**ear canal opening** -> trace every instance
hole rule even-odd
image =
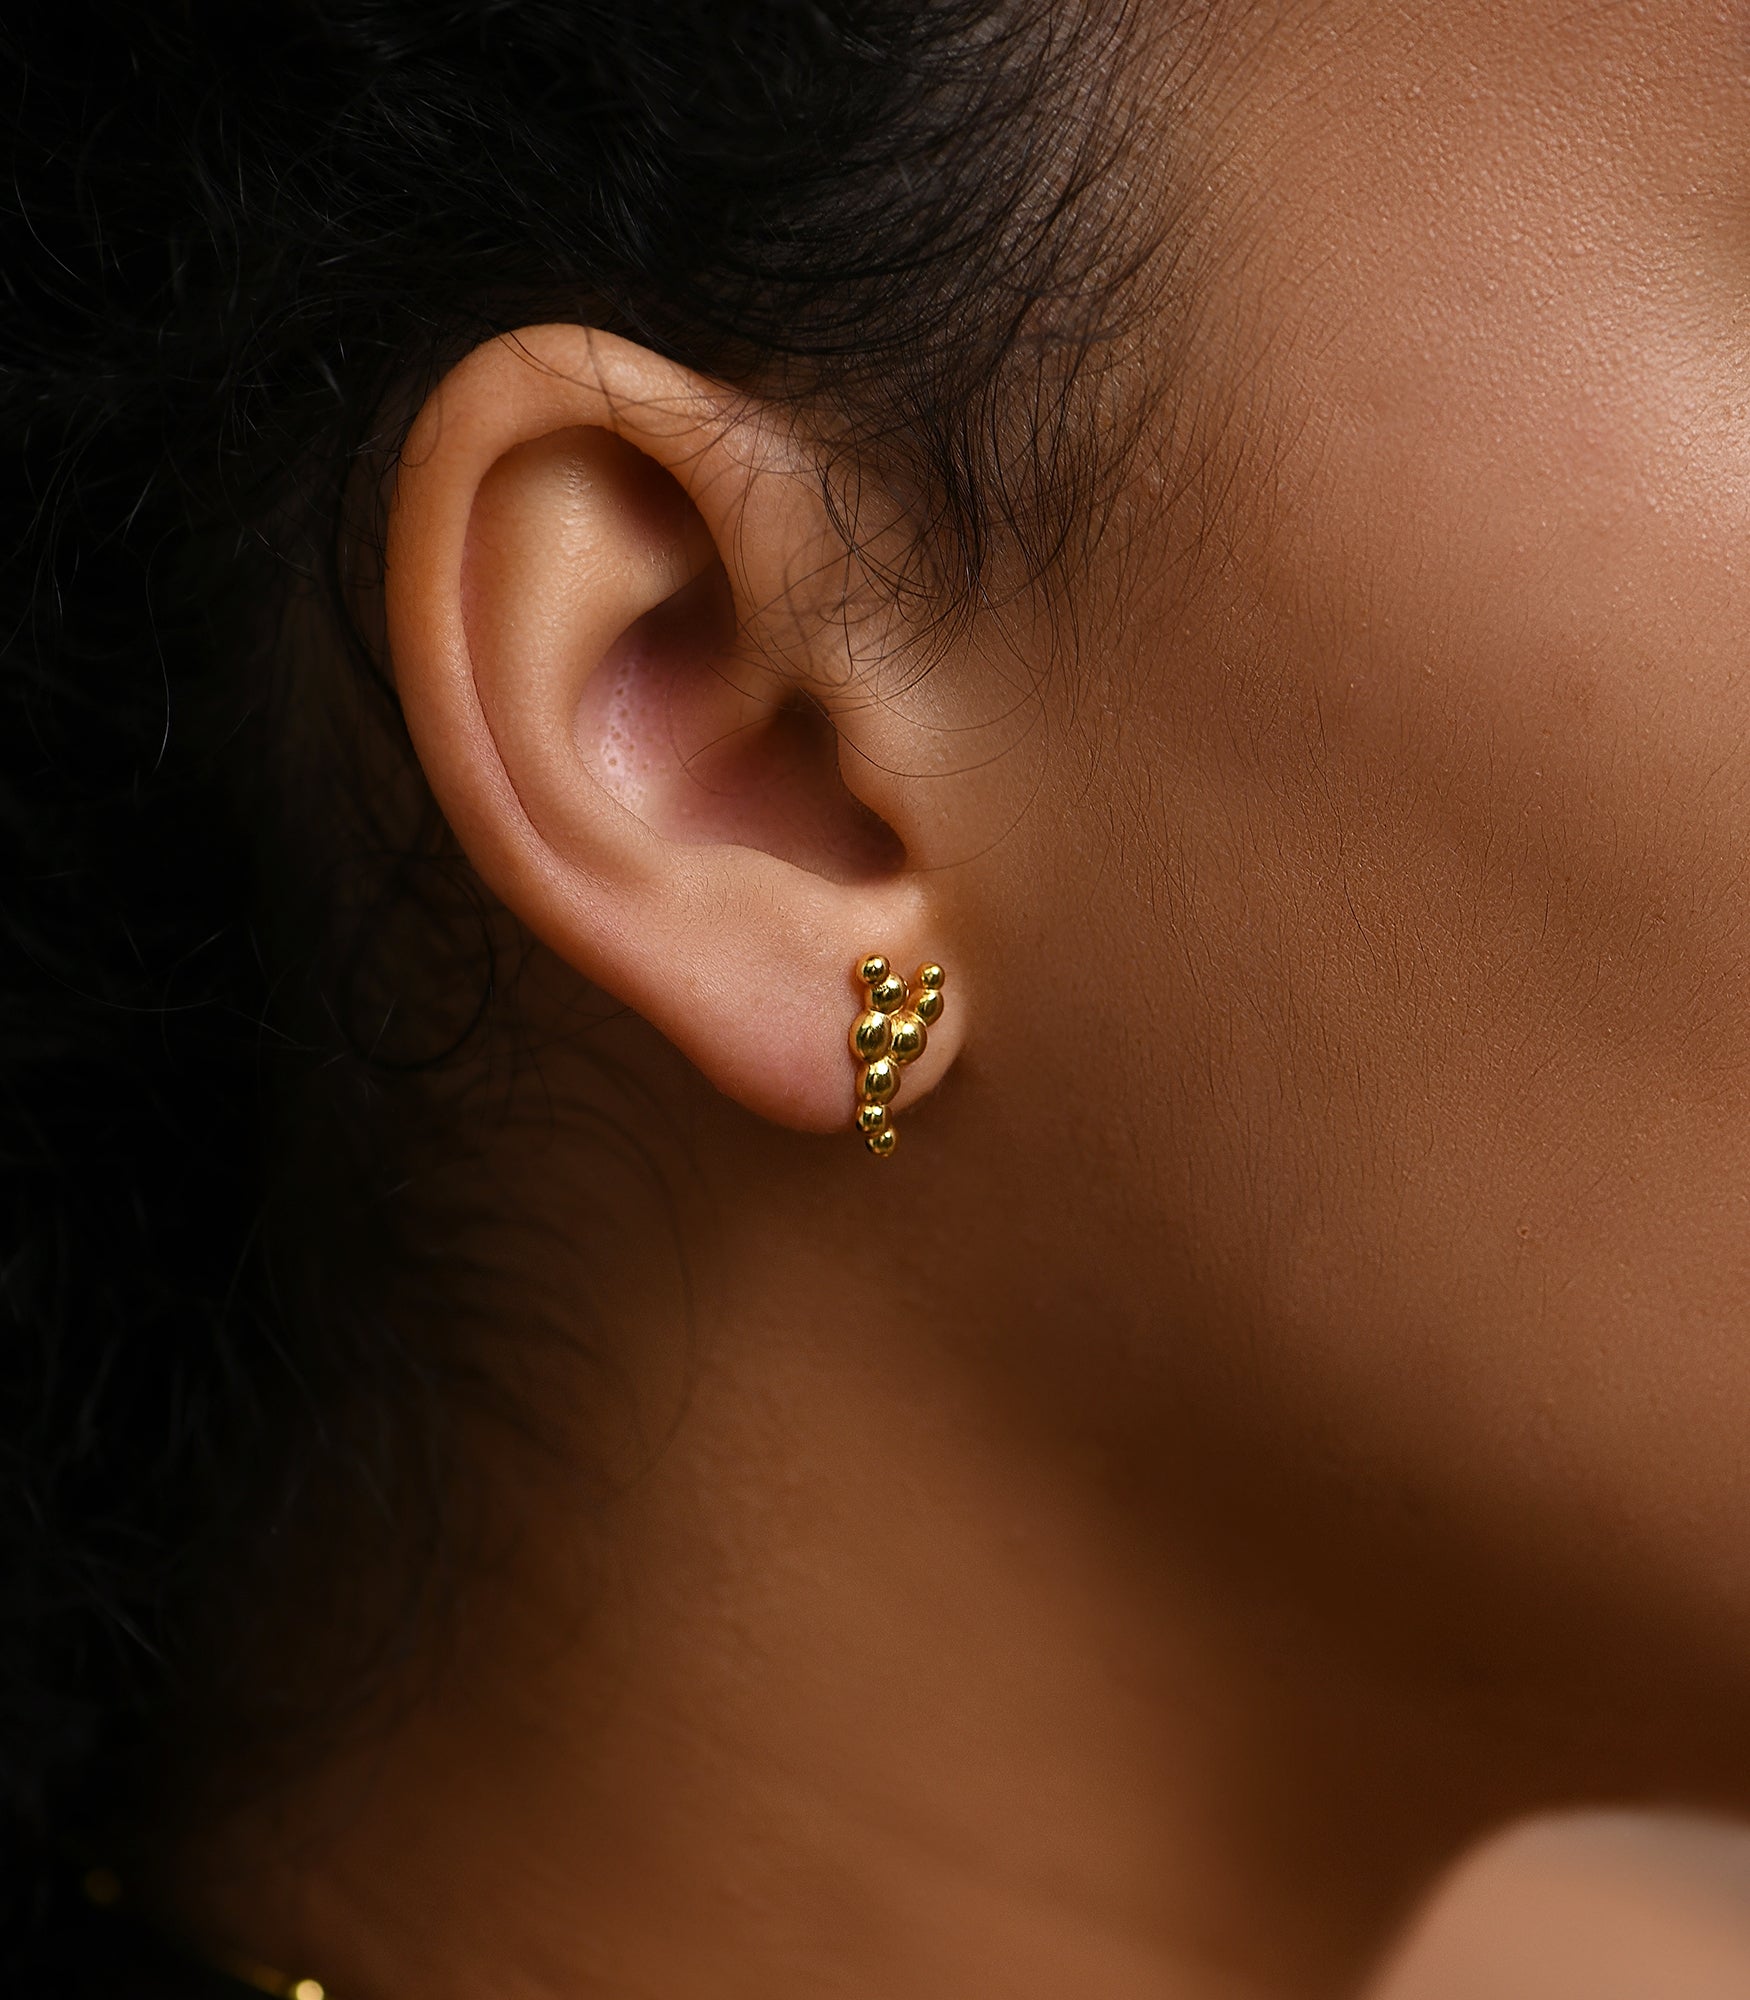
[[[732,587],[720,561],[687,582],[633,623],[610,648],[587,686],[578,719],[580,746],[608,790],[663,837],[681,844],[728,844],[758,849],[828,880],[847,885],[887,877],[903,868],[906,851],[892,828],[852,792],[843,775],[837,727],[816,698],[769,668],[740,654]]]

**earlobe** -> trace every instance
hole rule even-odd
[[[857,674],[842,652],[846,625],[797,600],[796,579],[826,575],[827,520],[817,475],[758,408],[629,343],[574,327],[546,327],[487,343],[434,391],[404,449],[389,520],[385,609],[391,664],[412,740],[441,809],[484,882],[552,951],[658,1028],[718,1086],[760,1115],[806,1130],[854,1129],[858,1072],[845,1039],[859,999],[852,971],[873,942],[911,962],[953,957],[937,884],[907,847],[904,745],[842,758],[832,701]],[[918,1101],[947,1067],[962,1034],[946,1024],[907,1078],[906,1102]],[[760,1034],[743,1033],[748,995],[759,995]]]

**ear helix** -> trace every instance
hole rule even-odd
[[[858,962],[854,976],[865,988],[864,1004],[851,1029],[848,1043],[860,1070],[857,1086],[859,1103],[855,1122],[871,1153],[881,1159],[892,1155],[899,1139],[888,1110],[900,1083],[900,1070],[924,1052],[930,1026],[941,1017],[945,972],[938,963],[920,965],[912,986],[892,971],[887,956],[870,952]]]

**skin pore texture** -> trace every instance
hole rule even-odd
[[[1750,337],[1750,13],[1709,0],[1216,6],[1195,87],[1173,103],[1191,306],[1133,365],[1167,383],[1109,529],[1053,614],[1016,592],[933,644],[836,549],[815,462],[780,415],[611,337],[549,327],[476,351],[432,398],[404,454],[390,521],[385,632],[420,766],[474,868],[540,946],[517,1003],[540,1048],[479,1141],[457,1261],[498,1277],[496,1342],[576,1449],[539,1453],[480,1426],[498,1554],[464,1582],[447,1657],[381,1719],[183,1839],[163,1894],[193,1931],[320,1976],[340,2000],[666,1996],[1209,1996],[1355,1993],[1439,1872],[1516,1815],[1608,1801],[1750,1811],[1741,1696],[1750,1644]],[[851,1135],[850,966],[868,948],[948,968],[945,1019],[901,1092],[898,1155],[876,1163]]]

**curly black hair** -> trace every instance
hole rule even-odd
[[[372,1072],[394,1064],[339,991],[348,953],[319,951],[277,903],[298,874],[265,828],[297,822],[285,781],[286,605],[321,601],[336,634],[349,629],[338,552],[356,468],[392,459],[399,429],[440,371],[482,337],[539,319],[582,319],[819,413],[839,452],[875,468],[913,514],[922,574],[944,602],[972,603],[1001,550],[1035,574],[1063,556],[1118,438],[1087,441],[1141,254],[1114,220],[1109,68],[1124,9],[967,0],[199,0],[78,1],[17,13],[0,32],[6,118],[0,360],[0,844],[0,1177],[0,1964],[21,1991],[44,1882],[103,1838],[166,1710],[187,1692],[216,1624],[237,1625],[238,1557],[272,1532],[317,1465],[351,1464],[358,1493],[395,1479],[333,1414],[341,1385],[417,1422],[422,1368],[352,1286],[347,1309],[307,1280],[276,1227],[290,1098],[311,1074],[352,1076],[355,1124],[382,1112]],[[364,1176],[335,1176],[334,1229],[368,1242],[383,1214]],[[296,882],[311,927],[333,934],[342,916],[319,868]],[[491,982],[484,957],[450,1048],[476,1026]]]

